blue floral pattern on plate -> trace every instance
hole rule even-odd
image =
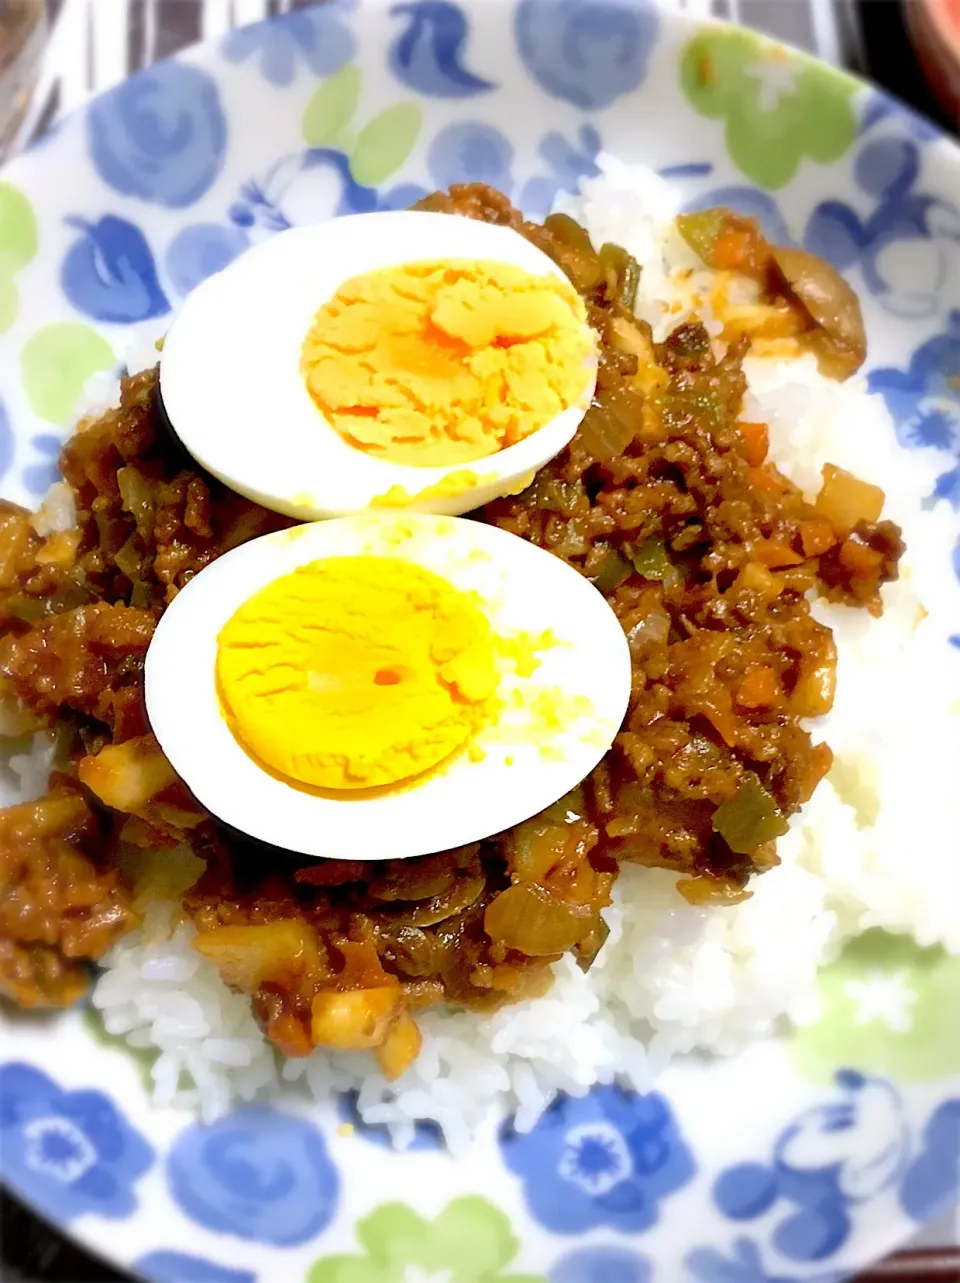
[[[741,1163],[724,1170],[714,1184],[714,1198],[721,1213],[733,1221],[751,1221],[775,1209],[786,1211],[773,1232],[775,1248],[791,1261],[819,1261],[839,1250],[849,1236],[855,1207],[896,1183],[906,1164],[909,1140],[899,1095],[890,1082],[845,1070],[837,1074],[838,1098],[807,1110],[779,1134],[769,1163]]]
[[[184,296],[208,277],[228,266],[250,244],[242,228],[211,223],[196,223],[188,225],[175,235],[167,249],[165,259],[166,272],[175,290]]]
[[[872,202],[873,208],[864,218],[851,204],[836,200],[823,201],[812,213],[803,237],[804,247],[845,272],[857,265],[868,291],[893,314],[908,317],[933,316],[960,238],[960,210],[954,203],[924,190],[921,178],[920,146],[910,138],[885,137],[868,140],[860,149],[854,165],[854,178],[862,193]]]
[[[505,1164],[522,1179],[526,1201],[537,1220],[557,1234],[581,1233],[596,1226],[607,1225],[626,1233],[642,1233],[657,1222],[659,1202],[689,1182],[695,1171],[694,1161],[665,1099],[658,1094],[639,1095],[614,1086],[602,1086],[581,1098],[563,1097],[548,1109],[529,1133],[520,1134],[507,1125],[500,1138]]]
[[[216,80],[205,70],[175,61],[156,65],[93,101],[86,115],[88,143],[92,162],[103,181],[118,192],[172,208],[182,208],[197,202],[214,182],[223,165],[227,139],[227,124]]]
[[[144,1138],[124,1119],[108,1096],[97,1090],[64,1091],[50,1077],[30,1065],[15,1062],[0,1066],[0,1175],[42,1212],[66,1222],[90,1211],[111,1219],[128,1217],[137,1207],[137,1182],[154,1163],[154,1152]]]
[[[65,295],[79,312],[97,321],[132,324],[169,313],[170,304],[159,282],[153,257],[143,233],[134,224],[112,215],[105,215],[95,222],[89,222],[75,215],[66,220],[80,234],[65,258],[61,271],[61,283]]]
[[[409,88],[423,95],[456,99],[476,96],[497,88],[494,83],[471,72],[464,63],[469,35],[469,22],[462,8],[448,0],[410,0],[410,2],[392,5],[391,14],[406,19],[406,28],[393,42],[389,56],[390,67],[397,79]]]
[[[205,1227],[242,1238],[287,1247],[306,1242],[321,1232],[334,1216],[340,1183],[320,1131],[303,1119],[265,1107],[252,1107],[234,1113],[212,1125],[195,1125],[181,1133],[167,1160],[171,1193],[186,1213]]]
[[[549,1273],[549,1283],[649,1283],[653,1276],[651,1263],[638,1253],[628,1248],[604,1245],[576,1249],[555,1262]]]
[[[687,1256],[686,1265],[696,1283],[801,1283],[799,1277],[766,1268],[759,1248],[755,1242],[745,1237],[738,1237],[729,1250],[706,1248],[695,1249]],[[834,1272],[803,1276],[802,1283],[841,1283],[845,1275]]]
[[[256,1275],[248,1271],[226,1268],[197,1257],[174,1251],[159,1250],[148,1254],[137,1261],[135,1267],[139,1275],[153,1283],[256,1283]]]
[[[870,390],[883,396],[896,427],[900,443],[907,448],[928,447],[951,453],[957,460],[957,464],[942,474],[935,488],[934,497],[948,499],[956,508],[960,508],[960,310],[954,310],[947,319],[946,329],[920,345],[913,354],[906,369],[884,367],[872,371],[869,376]]]
[[[353,7],[349,0],[328,0],[325,4],[308,10],[289,13],[233,31],[221,41],[221,53],[229,62],[240,63],[252,58],[265,79],[275,87],[289,86],[294,80],[301,60],[315,76],[331,75],[352,59],[356,48],[354,33],[341,21],[341,15]]]
[[[519,0],[515,17],[518,51],[529,73],[546,92],[583,109],[599,109],[636,90],[643,80],[658,31],[658,14],[655,5],[647,0]]]
[[[919,1222],[924,1222],[939,1214],[960,1191],[960,1099],[950,1099],[941,1104],[933,1113],[924,1130],[920,1150],[906,1171],[900,1189],[900,1202],[907,1214]]]

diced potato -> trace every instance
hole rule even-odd
[[[115,745],[107,745],[96,755],[83,758],[78,767],[79,778],[104,804],[120,811],[134,813],[141,810],[160,792],[178,778],[153,735],[146,735]]]
[[[304,976],[319,966],[319,953],[315,935],[307,923],[297,919],[281,919],[270,923],[250,925],[228,925],[201,932],[194,939],[193,946],[202,956],[215,965],[225,981],[244,992],[252,993],[266,983],[296,987]]]
[[[312,1005],[312,1035],[314,1044],[344,1051],[368,1050],[379,1046],[385,1039],[390,1028],[402,1009],[403,1000],[399,985],[374,988],[339,991],[325,990],[315,996]]]
[[[390,1027],[382,1044],[373,1050],[381,1071],[388,1081],[395,1081],[414,1062],[419,1054],[422,1043],[421,1030],[405,1008]]]
[[[885,498],[884,493],[879,487],[863,481],[835,465],[825,464],[822,471],[823,484],[815,502],[818,512],[827,519],[839,534],[848,534],[861,522],[874,523],[880,518]]]

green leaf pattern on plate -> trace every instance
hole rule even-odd
[[[111,369],[115,363],[114,353],[107,341],[92,328],[82,323],[64,322],[45,326],[34,333],[24,346],[20,356],[22,381],[30,405],[36,414],[54,424],[61,425],[69,422],[87,380],[93,373]]]
[[[799,1071],[815,1081],[828,1081],[839,1066],[850,1067],[911,1081],[935,1080],[960,1070],[960,1038],[950,1012],[955,1011],[960,985],[960,957],[948,955],[941,947],[921,949],[907,936],[894,936],[876,928],[853,940],[836,962],[822,970],[820,977],[821,1018],[814,1024],[798,1030],[791,1039],[790,1050]]]
[[[424,116],[419,105],[412,101],[393,104],[354,132],[361,93],[361,72],[355,65],[348,65],[321,83],[314,92],[305,110],[301,127],[303,137],[308,146],[337,148],[347,154],[353,179],[360,185],[374,187],[383,182],[398,170],[409,157],[420,133]]]
[[[400,168],[412,151],[421,127],[422,115],[420,107],[414,102],[398,104],[385,110],[368,123],[359,133],[351,157],[351,170],[356,181],[365,186],[376,186],[383,182]]]
[[[9,182],[0,182],[0,334],[10,328],[18,312],[19,300],[14,274],[30,263],[36,254],[38,245],[37,226],[32,205],[25,195]]]
[[[823,164],[837,160],[849,149],[856,135],[857,123],[852,101],[857,85],[849,77],[746,31],[706,30],[687,43],[681,61],[682,91],[699,114],[725,121],[725,140],[731,159],[744,174],[763,187],[780,188],[792,179],[804,157]]]
[[[383,1204],[356,1225],[356,1236],[363,1254],[326,1256],[318,1260],[308,1273],[308,1283],[546,1283],[541,1276],[502,1273],[516,1255],[519,1245],[506,1214],[481,1196],[464,1196],[453,1201],[430,1222],[402,1203]]]
[[[312,147],[339,147],[358,109],[361,86],[361,74],[359,68],[352,64],[346,66],[322,82],[314,92],[305,111],[302,123],[302,131],[305,142]]]

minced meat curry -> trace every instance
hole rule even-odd
[[[397,1077],[418,1053],[417,1009],[444,1001],[486,1010],[545,990],[552,962],[568,951],[587,969],[606,938],[602,915],[622,860],[673,870],[681,893],[694,903],[732,904],[746,897],[748,879],[777,863],[776,840],[831,767],[830,749],[813,741],[804,721],[830,711],[836,674],[834,637],[809,611],[813,594],[881,613],[880,586],[895,577],[902,545],[897,527],[881,518],[882,492],[833,467],[813,505],[767,461],[767,427],[738,420],[745,387],[741,363],[751,344],[765,338],[811,350],[829,377],[849,376],[865,356],[859,309],[848,287],[818,259],[768,246],[753,223],[719,210],[681,220],[681,231],[708,266],[758,282],[757,322],[712,342],[701,323],[683,323],[661,344],[633,313],[638,266],[615,245],[595,250],[580,227],[560,215],[528,225],[500,194],[477,184],[427,199],[424,207],[512,226],[553,257],[580,292],[600,344],[596,398],[573,442],[517,497],[496,502],[479,516],[550,551],[589,577],[608,600],[627,634],[634,668],[629,711],[613,749],[574,794],[508,833],[457,850],[406,861],[309,860],[241,838],[200,809],[151,736],[143,701],[143,662],[154,628],[167,603],[199,570],[231,547],[286,523],[201,473],[165,428],[154,370],[124,380],[120,407],[81,425],[60,458],[78,512],[75,529],[40,536],[30,515],[8,503],[0,511],[0,727],[7,735],[54,729],[57,761],[49,795],[0,814],[0,992],[25,1007],[67,1005],[87,987],[88,966],[137,923],[146,899],[163,889],[162,863],[186,846],[206,869],[182,897],[197,930],[195,946],[232,985],[248,993],[270,1039],[290,1056],[315,1048],[372,1049],[387,1077]]]

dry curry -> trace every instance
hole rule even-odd
[[[520,494],[477,515],[547,549],[590,578],[615,610],[629,641],[634,673],[629,711],[612,751],[573,795],[511,831],[461,849],[405,862],[310,861],[245,840],[202,811],[159,751],[145,717],[141,670],[153,629],[166,604],[205,565],[233,546],[285,523],[201,473],[166,431],[152,370],[124,380],[119,407],[81,426],[64,447],[60,465],[77,507],[76,528],[41,536],[31,515],[9,503],[0,510],[0,711],[5,734],[54,729],[57,755],[48,796],[0,814],[0,993],[25,1006],[67,1005],[85,991],[92,962],[136,923],[149,897],[177,892],[197,931],[195,946],[230,984],[247,993],[268,1036],[286,1054],[370,1048],[387,1077],[398,1076],[418,1053],[417,1010],[444,1001],[483,1010],[545,990],[551,963],[568,951],[587,969],[606,938],[602,915],[622,861],[668,868],[692,903],[733,904],[748,895],[747,881],[777,863],[776,840],[831,766],[830,748],[814,742],[803,723],[831,709],[836,672],[834,637],[810,613],[811,594],[881,613],[881,586],[895,577],[903,546],[896,526],[882,518],[883,493],[834,467],[812,504],[767,460],[767,427],[738,420],[745,382],[740,365],[751,344],[771,336],[814,352],[825,374],[846,378],[864,360],[863,330],[855,297],[825,263],[768,246],[753,223],[719,210],[682,223],[682,232],[709,266],[750,276],[760,288],[757,322],[713,344],[700,323],[684,323],[660,344],[633,313],[637,265],[617,246],[594,248],[581,228],[564,216],[529,225],[499,192],[475,184],[429,198],[424,207],[512,226],[552,256],[578,291],[600,345],[597,395],[574,441]],[[185,891],[171,871],[185,847],[202,875]]]

